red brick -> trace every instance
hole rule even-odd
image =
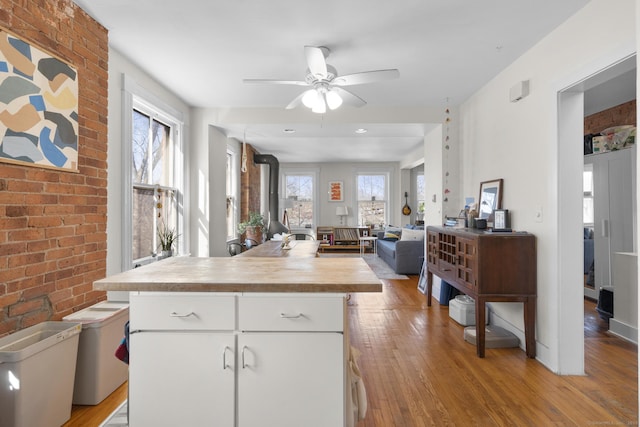
[[[29,301],[23,302],[19,302],[10,306],[8,310],[8,317],[14,317],[25,314],[29,312],[37,311],[43,308],[44,304],[42,299],[34,299]]]
[[[70,0],[48,1],[0,0],[0,24],[25,40],[71,63],[77,70],[79,88],[78,107],[79,137],[78,172],[72,172],[4,163],[0,163],[0,269],[2,276],[0,283],[0,336],[42,321],[59,318],[104,297],[105,292],[92,290],[93,279],[104,277],[106,270],[107,139],[108,131],[108,31]],[[9,304],[13,317],[7,317]]]
[[[38,263],[44,261],[46,255],[42,252],[30,253],[26,253],[10,255],[8,265],[10,268],[15,267],[25,266]]]

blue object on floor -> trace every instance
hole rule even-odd
[[[456,298],[454,297],[460,293],[456,288],[452,286],[446,281],[442,280],[440,290],[440,296],[439,300],[441,305],[448,306],[451,299]]]

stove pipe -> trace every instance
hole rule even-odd
[[[272,238],[274,234],[288,232],[288,228],[278,220],[279,200],[278,184],[279,174],[279,163],[276,157],[272,155],[254,154],[254,164],[265,164],[269,165],[269,222],[267,234],[268,238]]]

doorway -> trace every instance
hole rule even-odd
[[[584,233],[582,223],[574,219],[582,217],[583,192],[582,188],[583,166],[583,146],[574,142],[583,140],[585,101],[585,92],[603,83],[635,69],[636,65],[635,52],[615,52],[608,58],[603,58],[600,64],[592,64],[567,81],[558,85],[557,97],[558,137],[557,168],[558,186],[558,209],[557,228],[559,259],[563,260],[558,265],[558,283],[562,284],[558,290],[558,373],[565,375],[584,375],[584,306],[582,302],[584,297],[583,250],[582,246]]]

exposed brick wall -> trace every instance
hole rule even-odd
[[[586,117],[584,121],[584,134],[598,133],[612,126],[629,125],[636,126],[636,100],[630,101],[595,114]]]
[[[71,313],[105,299],[105,293],[92,290],[93,281],[104,277],[106,272],[107,134],[108,32],[70,0],[0,0],[0,26],[71,64],[78,71],[79,103],[79,173],[0,163],[0,337],[46,320],[58,320]]]
[[[260,212],[261,182],[261,166],[254,163],[254,155],[259,153],[251,146],[247,143],[247,161],[246,163],[247,171],[241,174],[241,201],[240,210],[241,216],[240,221],[246,221],[249,217],[249,212]]]

